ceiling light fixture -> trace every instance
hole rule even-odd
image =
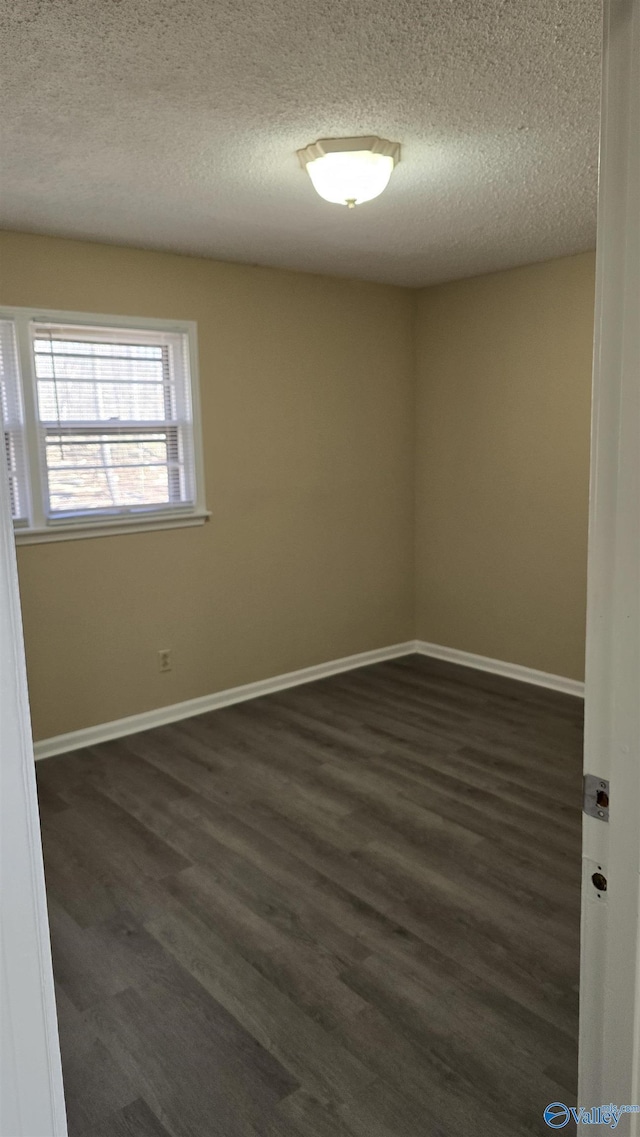
[[[358,204],[374,199],[382,193],[387,185],[394,167],[400,159],[400,144],[374,136],[356,138],[320,139],[297,152],[301,167],[306,169],[317,192],[324,200],[353,208]]]

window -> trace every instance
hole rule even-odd
[[[201,452],[197,424],[197,386],[195,380],[195,325],[89,316],[80,317],[15,309],[0,313],[0,385],[2,420],[13,517],[18,540],[39,540],[199,522],[207,519],[202,496]]]
[[[24,424],[18,359],[14,323],[3,318],[0,322],[0,416],[3,428],[4,448],[8,472],[10,503],[14,524],[21,527],[28,524],[29,510],[27,500],[27,483]]]

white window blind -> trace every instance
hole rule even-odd
[[[18,357],[14,324],[12,320],[0,319],[0,417],[2,425],[4,449],[8,474],[11,510],[14,523],[17,527],[27,526],[29,517],[25,430]]]
[[[30,326],[36,386],[36,404],[41,464],[44,474],[44,511],[47,522],[141,514],[168,513],[193,509],[196,503],[193,422],[187,333],[100,327],[32,321]]]

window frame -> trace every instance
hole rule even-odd
[[[1,306],[0,318],[14,322],[24,420],[27,484],[24,488],[29,506],[29,523],[14,526],[15,539],[18,545],[203,525],[211,515],[206,509],[196,322],[13,306]],[[194,504],[178,507],[127,513],[125,509],[111,517],[102,514],[94,519],[89,515],[58,518],[47,517],[45,507],[47,491],[47,471],[42,447],[36,372],[31,330],[31,325],[38,322],[83,327],[171,333],[185,336],[189,368],[193,454]]]
[[[9,416],[7,422],[2,417],[2,407],[0,407],[0,431],[9,474],[11,516],[14,530],[24,529],[28,524],[31,515],[30,482],[28,470],[28,456],[26,452],[26,439],[24,401],[15,320],[0,317],[2,323],[10,326],[15,368],[15,390],[13,400],[13,418],[10,406],[12,401],[10,388],[7,398]],[[18,517],[13,516],[13,507],[17,500],[23,506]],[[11,458],[12,440],[14,449],[13,473],[11,469]]]

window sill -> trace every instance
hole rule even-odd
[[[50,526],[42,529],[14,529],[16,546],[71,540],[95,538],[178,528],[201,526],[210,519],[210,512],[202,512],[185,516],[158,516],[144,519],[138,518],[127,521],[122,520]]]

